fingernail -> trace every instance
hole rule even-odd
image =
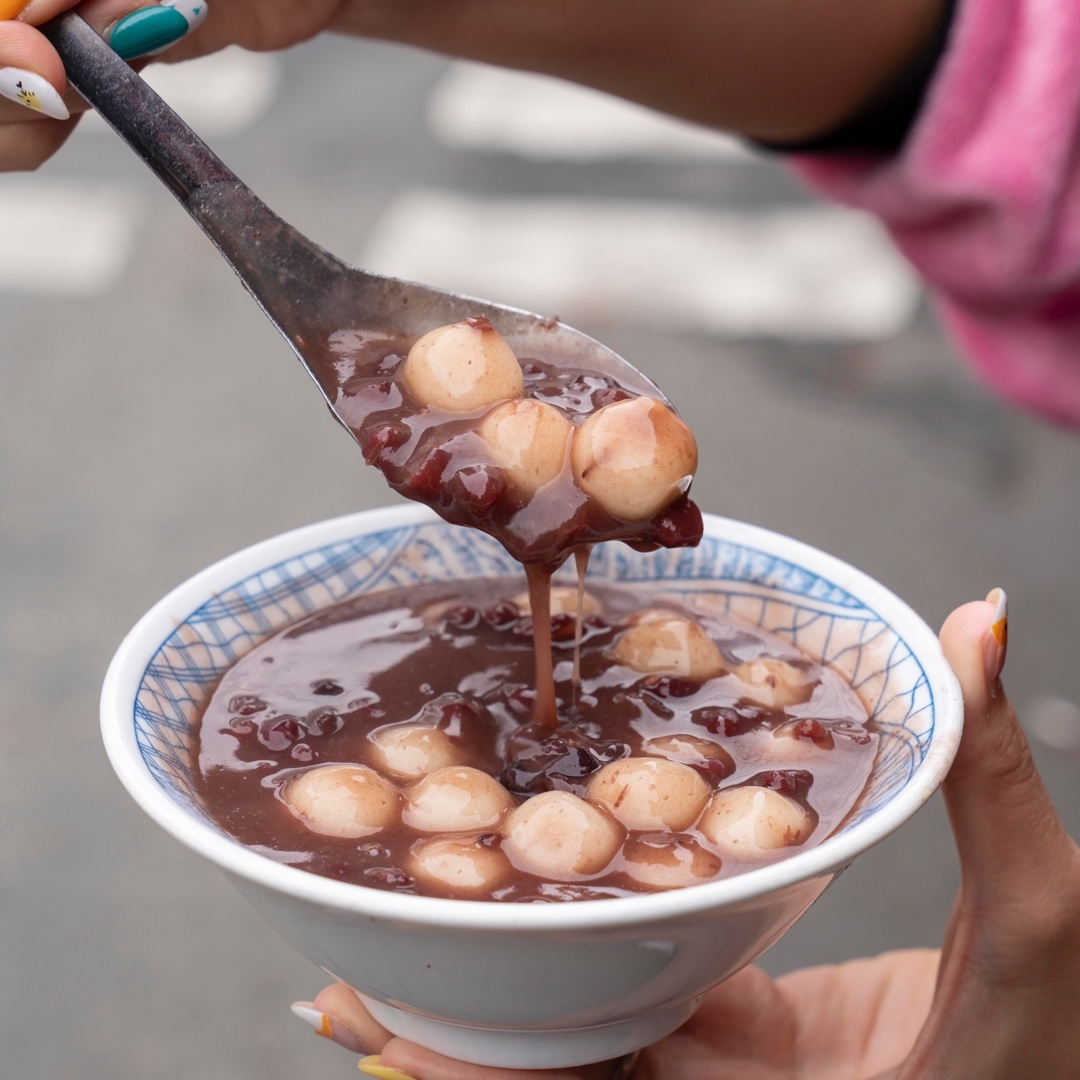
[[[352,1031],[339,1020],[315,1008],[313,1002],[299,1001],[291,1004],[291,1011],[309,1025],[315,1033],[340,1045],[354,1053],[365,1054],[367,1048],[359,1041]]]
[[[986,680],[992,683],[999,678],[1005,663],[1008,640],[1007,596],[1002,588],[995,588],[986,597],[987,602],[996,605],[991,624],[984,642]]]
[[[13,67],[2,67],[0,71],[0,96],[20,104],[55,119],[64,120],[69,119],[69,112],[57,90],[46,80],[36,73]]]
[[[0,0],[0,21],[11,20],[20,14],[27,5],[30,0]]]
[[[102,37],[121,58],[127,61],[160,53],[178,41],[204,21],[207,13],[207,4],[201,0],[165,0],[158,6],[142,8],[129,13],[104,31]]]
[[[393,1068],[382,1065],[380,1056],[374,1055],[363,1058],[358,1064],[358,1068],[362,1071],[381,1080],[413,1080],[415,1079]]]

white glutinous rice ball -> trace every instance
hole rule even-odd
[[[567,444],[572,430],[572,424],[561,411],[549,404],[525,398],[518,398],[503,403],[490,411],[479,422],[476,433],[486,445],[494,463],[501,471],[510,487],[522,496],[529,497],[559,474],[563,468]]]
[[[679,675],[701,683],[724,672],[724,663],[720,650],[698,623],[670,612],[668,615],[637,623],[622,633],[614,644],[610,654],[616,661],[642,673],[659,673]]]
[[[515,799],[496,779],[477,769],[464,765],[439,769],[408,786],[404,792],[406,802],[402,817],[406,825],[418,831],[431,833],[474,832],[496,829],[516,804]]]
[[[722,861],[718,855],[705,849],[692,837],[650,833],[629,841],[623,848],[624,871],[640,885],[657,890],[680,888],[709,881],[720,872]]]
[[[723,853],[739,859],[753,861],[766,857],[782,848],[801,845],[809,838],[815,824],[809,813],[801,804],[771,789],[755,786],[745,786],[721,790],[712,797],[698,824],[698,829],[705,838]]]
[[[684,764],[659,758],[631,757],[607,764],[592,776],[585,795],[589,802],[602,807],[629,829],[656,831],[683,831],[696,820],[709,798],[710,787],[697,771]]]
[[[375,730],[370,737],[371,748],[369,755],[371,762],[378,771],[400,780],[415,780],[440,768],[465,764],[465,754],[459,745],[442,730],[422,724],[409,723],[388,726]]]
[[[563,791],[551,791],[530,798],[511,813],[505,825],[503,847],[510,859],[518,868],[537,875],[557,880],[567,880],[597,874],[605,868],[621,847],[624,836],[622,827],[605,813],[571,793]]]
[[[292,777],[284,788],[282,797],[288,807],[310,830],[325,835],[352,838],[360,838],[374,835],[397,821],[400,814],[400,796],[396,788],[372,769],[362,765],[329,764],[306,770]]]
[[[736,687],[742,699],[753,701],[768,708],[781,709],[787,706],[807,701],[812,696],[815,684],[811,675],[807,670],[782,659],[771,657],[759,657],[736,666],[729,674],[737,681]]]
[[[690,429],[664,403],[652,398],[640,397],[616,402],[603,407],[586,419],[575,432],[571,446],[571,458],[575,479],[582,490],[614,517],[635,522],[649,520],[687,491],[697,465],[697,446]]]
[[[416,341],[410,350],[402,368],[402,378],[412,394],[421,405],[456,412],[475,411],[508,399],[520,397],[525,389],[521,367],[509,346],[484,316],[431,330]]]
[[[414,878],[431,886],[438,886],[463,897],[483,896],[487,899],[509,876],[511,868],[509,862],[498,847],[486,845],[481,837],[473,836],[428,837],[415,843],[411,848],[406,868]]]
[[[733,772],[735,767],[733,759],[726,749],[717,742],[696,735],[674,734],[650,738],[645,743],[643,749],[649,754],[690,765],[706,765],[710,775],[721,778]]]

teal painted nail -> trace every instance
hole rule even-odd
[[[189,31],[189,22],[181,13],[170,7],[159,6],[139,9],[118,20],[107,37],[108,43],[121,58],[128,61],[159,51],[181,39]]]

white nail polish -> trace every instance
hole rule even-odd
[[[60,95],[50,83],[38,74],[14,67],[2,67],[0,71],[0,96],[55,119],[64,120],[68,119],[70,114]]]
[[[205,0],[162,0],[161,6],[172,8],[182,15],[188,23],[189,33],[200,25],[206,18],[208,7]]]

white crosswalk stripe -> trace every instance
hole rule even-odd
[[[910,319],[918,299],[918,285],[874,221],[863,215],[822,206],[749,213],[719,212],[675,203],[517,199],[476,199],[420,189],[398,197],[380,219],[358,259],[365,268],[559,316],[575,325],[614,320],[639,325],[728,336],[768,336],[818,340],[862,340],[883,338],[900,330]]]
[[[593,160],[616,157],[660,159],[701,159],[752,160],[751,152],[735,139],[683,121],[679,121],[603,93],[545,76],[508,71],[479,64],[455,63],[436,86],[428,105],[429,127],[442,142],[466,150],[506,152],[533,159]]]

